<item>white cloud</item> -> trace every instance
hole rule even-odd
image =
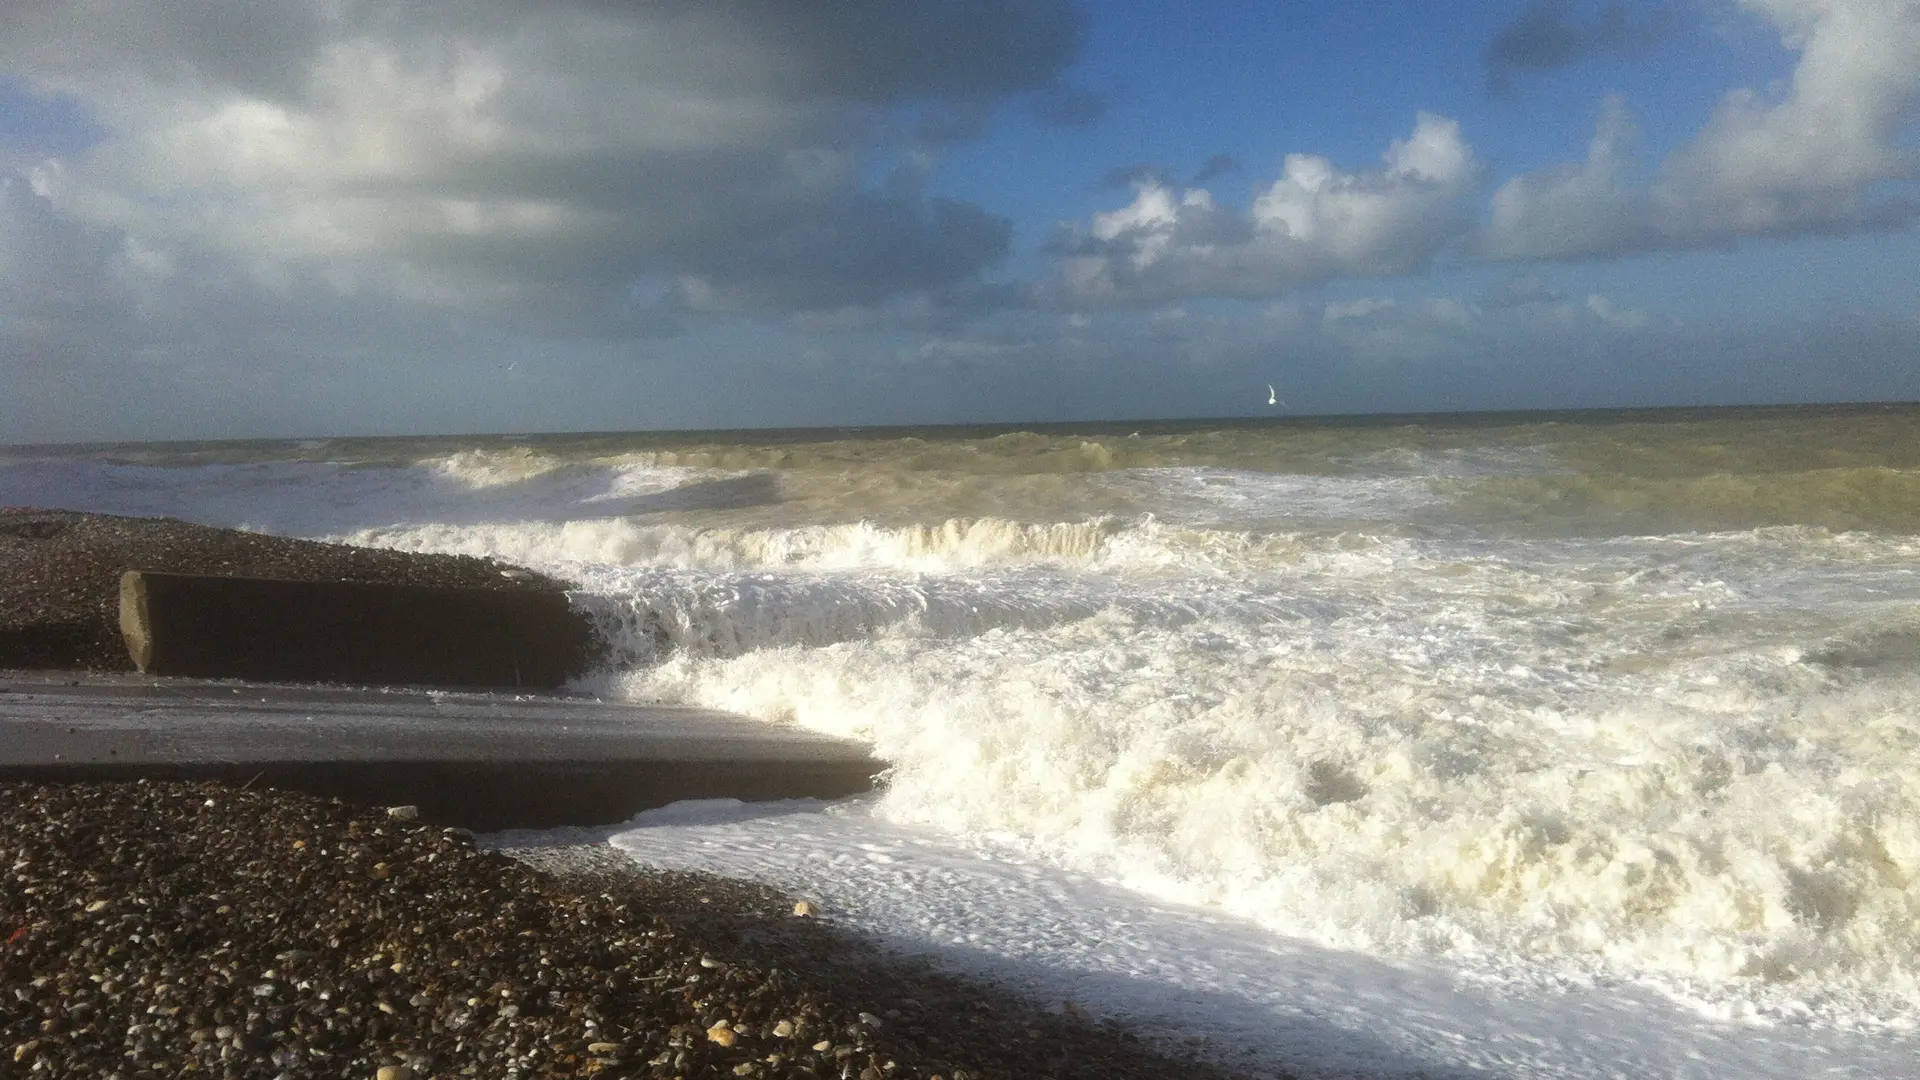
[[[1495,259],[1587,257],[1723,243],[1736,237],[1870,228],[1913,220],[1913,197],[1888,197],[1884,185],[1920,178],[1920,160],[1902,138],[1920,117],[1920,0],[1740,0],[1775,24],[1785,44],[1800,54],[1788,88],[1777,101],[1749,88],[1730,93],[1695,138],[1669,156],[1651,182],[1637,179],[1630,150],[1635,132],[1622,101],[1608,100],[1585,161],[1513,178],[1496,193],[1481,248]]]
[[[1221,205],[1206,188],[1177,188],[1158,178],[1142,181],[1130,206],[1094,216],[1088,225],[1065,228],[1053,241],[1060,274],[1049,290],[1055,301],[1071,305],[1140,305],[1194,295],[1271,296],[1301,285],[1344,277],[1397,275],[1418,271],[1470,226],[1468,198],[1479,185],[1480,167],[1454,120],[1422,112],[1410,137],[1392,143],[1379,169],[1345,173],[1323,156],[1289,154],[1280,176],[1243,211]]]
[[[1490,222],[1483,239],[1484,253],[1495,259],[1547,258],[1607,254],[1644,244],[1651,225],[1651,196],[1634,183],[1631,147],[1637,133],[1622,98],[1608,97],[1585,163],[1558,166],[1512,179],[1498,189],[1491,202]]]
[[[1744,89],[1728,96],[1695,141],[1668,160],[1662,186],[1675,211],[1703,214],[1702,230],[1769,232],[1852,222],[1867,211],[1871,184],[1918,176],[1913,150],[1899,145],[1899,134],[1914,122],[1920,102],[1920,0],[1743,0],[1744,5],[1765,14],[1780,28],[1784,43],[1802,53],[1785,99],[1770,104],[1758,93]]]

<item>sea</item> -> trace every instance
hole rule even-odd
[[[826,916],[953,970],[999,980],[1052,1009],[1119,1021],[1169,1047],[1257,1075],[1483,1077],[1920,1077],[1920,405],[1866,405],[823,430],[494,435],[0,448],[0,503],[147,515],[402,550],[491,556],[560,576],[609,644],[609,663],[569,689],[609,699],[703,706],[862,741],[890,765],[875,794],[835,803],[680,803],[598,831],[500,838],[500,843],[604,842],[650,864],[755,877],[814,900]]]

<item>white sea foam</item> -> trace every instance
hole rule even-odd
[[[1623,1077],[1892,1080],[1920,1074],[1919,1043],[1883,1032],[1849,1032],[1706,1021],[1695,1010],[1637,986],[1611,981],[1569,980],[1523,993],[1474,979],[1443,962],[1403,958],[1386,960],[1277,935],[1220,911],[1149,900],[1136,892],[1065,870],[987,837],[954,838],[931,829],[879,820],[870,802],[747,804],[715,799],[646,812],[612,835],[612,845],[647,865],[712,871],[764,880],[813,901],[829,921],[879,936],[893,946],[934,956],[943,966],[1007,983],[1058,1011],[1064,1000],[1184,1051],[1201,1039],[1200,1052],[1247,1075],[1319,1078],[1570,1078]],[[490,839],[505,845],[586,842],[581,835],[509,834]]]
[[[1055,446],[1046,470],[1020,474],[1014,444],[975,469],[961,451],[837,445],[789,468],[768,448],[577,454],[510,448],[374,466],[282,461],[174,467],[66,459],[0,465],[0,500],[185,517],[406,549],[492,555],[564,575],[614,644],[618,665],[591,684],[597,692],[712,706],[870,741],[895,767],[869,814],[873,827],[976,845],[1164,901],[1197,905],[1318,947],[1435,965],[1519,999],[1576,985],[1645,985],[1703,1016],[1760,1025],[1821,1025],[1910,1040],[1920,1013],[1920,544],[1899,530],[1845,529],[1764,515],[1826,497],[1804,473],[1785,504],[1756,480],[1714,481],[1721,497],[1755,491],[1751,513],[1720,499],[1702,521],[1762,514],[1756,527],[1625,532],[1612,517],[1589,529],[1542,527],[1551,507],[1512,509],[1525,484],[1549,480],[1594,505],[1646,493],[1649,481],[1566,474],[1541,447],[1328,450],[1313,473],[1246,467],[1263,446],[1208,443],[1214,461],[1128,464],[1117,451]],[[1866,488],[1834,487],[1835,520],[1902,520],[1847,493],[1906,489],[1875,472]],[[1506,483],[1492,512],[1480,482]]]
[[[1884,627],[1920,611],[1911,543],[1793,529],[1675,539],[1476,542],[1209,532],[1148,521],[1027,526],[989,521],[889,530],[861,524],[806,530],[696,530],[615,522],[500,527],[475,533],[396,531],[377,538],[425,549],[492,551],[574,576],[634,667],[607,685],[625,696],[704,705],[869,740],[895,767],[878,815],[960,836],[1010,836],[1033,856],[1161,897],[1233,910],[1275,930],[1346,948],[1445,957],[1486,977],[1521,982],[1602,976],[1649,978],[1718,1015],[1910,1027],[1919,1013],[1920,785],[1911,761],[1920,737],[1920,658]]]
[[[1089,613],[1022,606],[975,634],[907,618],[820,637],[768,635],[766,646],[684,649],[621,680],[630,695],[702,704],[870,739],[896,765],[880,815],[961,835],[1009,835],[1045,859],[1168,898],[1223,906],[1286,932],[1345,947],[1447,956],[1490,975],[1521,980],[1556,972],[1668,975],[1672,988],[1737,1013],[1910,1025],[1916,1001],[1914,876],[1920,873],[1920,790],[1909,767],[1920,681],[1911,675],[1856,685],[1782,647],[1685,658],[1632,674],[1650,627],[1572,627],[1585,613],[1549,593],[1373,597],[1367,610],[1324,581],[1291,604],[1215,603],[1138,594]],[[703,642],[732,641],[768,606],[740,591],[706,610]],[[1693,620],[1692,602],[1654,601],[1639,616],[1670,606],[1664,628]],[[1546,623],[1542,635],[1513,641],[1515,617]]]

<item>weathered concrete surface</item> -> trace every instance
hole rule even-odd
[[[318,581],[350,581],[565,593],[567,583],[490,559],[352,546],[200,525],[167,518],[140,518],[52,509],[0,507],[0,670],[135,671],[119,626],[120,578],[128,570]]]
[[[60,677],[40,673],[0,674],[0,780],[214,779],[295,789],[376,805],[416,805],[429,821],[487,830],[616,823],[644,809],[692,798],[836,798],[869,790],[884,765],[857,744],[713,711],[604,702],[581,697],[272,685],[114,676]]]
[[[407,684],[464,687],[553,688],[579,672],[587,661],[592,630],[558,592],[363,582],[299,580],[128,571],[120,579],[120,626],[136,668],[146,674],[279,681]]]

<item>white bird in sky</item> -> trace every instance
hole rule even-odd
[[[1267,404],[1271,406],[1283,406],[1286,404],[1278,398],[1273,384],[1268,384],[1269,396]]]

